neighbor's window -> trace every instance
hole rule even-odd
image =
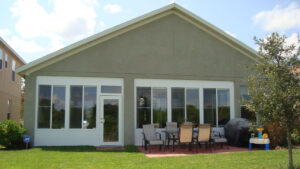
[[[8,66],[8,54],[5,54],[5,68],[9,67]]]
[[[178,126],[180,126],[185,120],[185,88],[172,88],[171,91],[172,112],[172,122],[177,122]]]
[[[153,88],[152,93],[153,91],[153,123],[157,123],[159,124],[159,128],[163,128],[166,126],[167,118],[167,89],[165,88]]]
[[[117,93],[115,94],[119,93],[123,92],[120,90],[122,90],[121,86],[101,86],[101,93]]]
[[[14,59],[13,61],[12,59],[12,81],[15,81],[15,64],[16,64]]]
[[[7,116],[7,120],[10,120],[11,112],[12,103],[11,100],[8,100],[8,107]]]
[[[224,126],[230,119],[230,96],[229,89],[219,89],[217,90],[218,100],[218,126]]]
[[[57,129],[58,128],[64,128],[65,110],[65,86],[61,86],[41,85],[39,86],[38,115],[38,128],[53,128]],[[52,108],[51,106],[52,103]],[[52,120],[51,118],[52,115]]]
[[[151,88],[149,87],[138,87],[137,90],[136,100],[137,110],[137,127],[141,129],[144,124],[150,124],[151,122]]]
[[[96,87],[92,86],[71,86],[70,89],[70,128],[85,128],[89,129],[97,127],[96,126],[96,96],[97,92]]]
[[[197,125],[199,124],[199,89],[186,89],[186,121],[191,122],[192,122]]]
[[[241,113],[241,117],[255,122],[256,120],[256,116],[254,112],[249,111],[247,107],[246,106],[247,102],[251,99],[250,98],[248,94],[248,88],[246,87],[240,87],[240,103]]]
[[[3,52],[0,48],[0,71],[2,69],[2,65],[3,57]]]

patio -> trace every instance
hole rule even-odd
[[[166,157],[181,156],[185,156],[199,154],[210,154],[227,153],[238,152],[249,151],[249,149],[244,147],[238,147],[228,146],[228,149],[226,145],[222,148],[218,147],[215,149],[212,147],[211,151],[208,147],[207,151],[203,145],[202,148],[198,148],[198,154],[196,150],[196,145],[193,145],[192,150],[190,152],[187,145],[176,145],[173,153],[171,146],[164,151],[162,146],[162,150],[159,149],[159,146],[155,146],[151,147],[151,152],[145,150],[143,146],[139,146],[138,149],[142,152],[148,157],[150,158],[155,157]],[[255,148],[251,150],[253,151],[257,150],[261,150],[263,149]]]

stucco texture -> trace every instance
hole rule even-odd
[[[171,14],[96,45],[53,64],[33,73],[26,77],[25,102],[25,126],[30,134],[33,135],[34,117],[34,112],[36,76],[65,76],[88,77],[113,77],[124,78],[124,128],[125,144],[134,144],[134,78],[166,79],[201,80],[234,81],[235,90],[235,104],[236,116],[240,116],[239,99],[239,87],[246,84],[247,73],[245,66],[254,62],[253,60],[185,20],[174,14]]]

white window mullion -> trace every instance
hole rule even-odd
[[[216,126],[218,129],[218,106],[219,108],[218,103],[218,90],[216,87]]]
[[[171,87],[168,87],[167,90],[167,120],[168,122],[172,122],[172,114],[171,99]]]
[[[52,128],[52,111],[53,97],[53,85],[51,85],[51,90],[50,103],[50,128]]]
[[[84,93],[85,89],[84,91],[85,86],[82,86],[82,121],[81,128],[83,128],[84,114]]]
[[[185,123],[187,119],[187,115],[186,104],[186,90],[188,89],[184,88],[184,119],[185,117],[184,121]]]
[[[69,129],[69,124],[70,126],[69,122],[70,114],[70,85],[66,85],[66,90],[65,105],[65,123],[64,128]]]
[[[153,89],[151,86],[151,124],[153,124]]]

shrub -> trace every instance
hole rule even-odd
[[[25,131],[25,130],[22,125],[17,123],[14,121],[7,120],[5,121],[0,122],[0,145],[1,145],[7,148],[20,148],[24,145],[23,142],[23,138]]]
[[[295,130],[297,129],[293,130],[292,135],[291,133],[292,140],[295,145],[300,145],[300,131],[299,133],[300,130]]]

